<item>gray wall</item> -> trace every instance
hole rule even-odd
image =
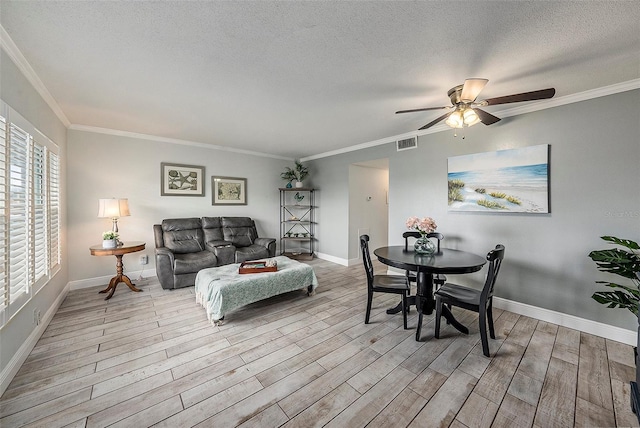
[[[279,234],[279,188],[285,184],[278,176],[285,166],[294,166],[291,161],[200,147],[82,131],[69,130],[68,189],[69,196],[68,237],[75,244],[69,249],[70,281],[114,275],[115,258],[106,257],[91,257],[88,247],[101,243],[101,232],[111,229],[111,220],[97,217],[99,198],[129,198],[131,216],[122,218],[118,221],[120,236],[123,241],[146,241],[146,251],[124,258],[125,273],[140,270],[138,254],[149,254],[149,265],[144,269],[155,269],[152,225],[169,218],[213,216],[251,216],[256,222],[260,236],[277,238]],[[160,196],[160,162],[205,166],[205,197]],[[247,178],[247,205],[231,206],[213,206],[211,196],[211,175]]]
[[[446,235],[445,246],[485,254],[498,243],[506,244],[506,256],[497,291],[499,297],[632,330],[637,322],[628,311],[608,309],[589,298],[593,292],[603,288],[593,281],[614,278],[599,272],[587,255],[591,250],[609,247],[599,236],[610,235],[640,241],[640,169],[640,125],[637,109],[640,91],[636,90],[509,118],[488,127],[479,124],[465,131],[466,138],[454,138],[452,130],[420,137],[418,149],[399,152],[390,144],[311,161],[311,167],[319,172],[314,178],[314,184],[324,195],[320,203],[318,251],[347,259],[350,245],[348,234],[348,188],[344,184],[351,163],[389,157],[389,245],[401,244],[405,219],[410,216],[432,216],[438,224],[438,230]],[[550,144],[550,214],[495,214],[447,212],[447,157],[529,146]],[[464,275],[454,279],[458,282],[480,283],[484,271],[474,275]],[[320,226],[330,224],[330,228]]]
[[[48,284],[43,287],[0,331],[0,373],[4,373],[11,361],[36,327],[33,322],[33,311],[38,308],[44,318],[68,282],[68,267],[66,229],[66,193],[65,188],[66,176],[65,172],[66,162],[66,128],[22,74],[4,51],[0,49],[0,98],[59,146],[61,162],[61,222],[62,260],[61,269]]]

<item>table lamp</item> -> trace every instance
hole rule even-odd
[[[99,208],[98,217],[103,218],[111,218],[113,222],[112,231],[118,233],[118,226],[117,224],[118,218],[125,216],[130,216],[128,204],[128,199],[123,199],[112,198],[108,199],[99,199]]]

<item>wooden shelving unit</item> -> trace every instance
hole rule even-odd
[[[280,248],[281,254],[294,259],[305,260],[311,260],[314,256],[315,230],[316,224],[314,216],[315,205],[314,196],[315,189],[311,188],[279,188],[280,194]]]

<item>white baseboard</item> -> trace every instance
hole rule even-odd
[[[505,310],[562,326],[616,341],[637,347],[637,332],[574,316],[546,309],[508,300],[502,298],[494,297],[494,307]]]
[[[0,396],[3,394],[35,346],[41,336],[47,328],[53,317],[66,297],[70,289],[69,284],[67,284],[47,311],[42,318],[40,323],[23,343],[0,374]]]
[[[99,286],[107,286],[113,276],[110,275],[108,276],[97,277],[74,281],[70,281],[68,284],[69,290],[74,290],[87,288]],[[136,280],[141,277],[141,273],[143,278],[154,277],[156,276],[156,272],[154,268],[150,270],[138,271],[127,272],[127,276],[135,283]]]
[[[344,266],[350,266],[349,264],[349,260],[322,253],[316,252],[316,256],[320,259],[325,260]]]

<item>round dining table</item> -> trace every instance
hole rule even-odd
[[[433,274],[465,274],[480,271],[486,262],[486,258],[473,253],[458,250],[443,248],[438,252],[430,255],[417,254],[412,248],[406,250],[404,245],[380,247],[375,250],[374,254],[382,264],[408,271],[416,272],[416,278],[417,288],[416,295],[410,298],[410,304],[415,304],[419,315],[416,337],[419,341],[423,314],[428,315],[432,313],[435,308],[435,301],[433,291]],[[468,329],[457,321],[449,309],[443,305],[442,314],[447,322],[463,333],[468,334]]]

